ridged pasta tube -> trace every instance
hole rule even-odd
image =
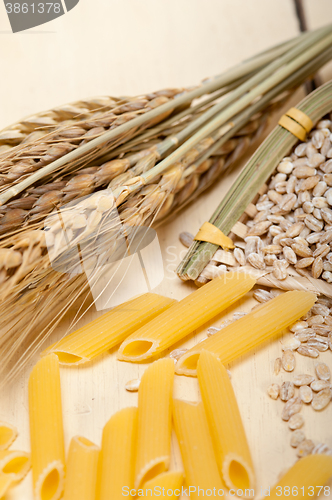
[[[197,369],[198,381],[216,454],[219,469],[227,486],[238,491],[242,490],[246,497],[250,496],[250,491],[254,491],[255,481],[252,460],[243,425],[233,388],[226,369],[214,354],[203,350],[200,356]]]
[[[170,358],[165,358],[155,362],[147,368],[142,377],[139,388],[138,401],[138,421],[137,448],[135,472],[135,487],[138,488],[147,481],[168,470],[170,461],[171,441],[172,417],[172,400],[174,373],[174,361]]]
[[[9,448],[18,436],[18,432],[16,428],[12,425],[8,423],[0,421],[0,450],[5,450]]]
[[[219,473],[212,441],[202,401],[198,404],[174,399],[174,425],[180,448],[185,471],[186,483],[192,489],[190,493],[195,499],[199,499],[204,495],[208,496],[207,490],[211,490],[216,489],[220,497],[227,491]],[[199,493],[198,489],[202,490]]]
[[[71,441],[67,461],[64,494],[63,500],[95,500],[96,490],[98,461],[100,448],[89,440],[80,436],[74,436]]]
[[[31,465],[30,454],[22,451],[10,450],[4,450],[0,452],[0,473],[7,474],[11,476],[14,481],[21,481],[26,475],[30,471]]]
[[[119,411],[113,415],[104,427],[102,439],[102,445],[98,467],[97,492],[97,500],[123,500],[123,488],[127,487],[131,490],[134,486],[134,474],[136,443],[137,429],[137,408],[133,407],[129,407]]]
[[[316,295],[310,292],[298,291],[289,291],[274,298],[256,308],[248,314],[234,322],[204,341],[195,346],[185,353],[178,361],[176,365],[176,373],[180,375],[196,376],[197,362],[203,349],[215,353],[223,364],[228,363],[247,353],[265,341],[273,337],[292,324],[309,311],[316,301]]]
[[[120,343],[136,330],[165,311],[174,304],[176,304],[175,300],[157,294],[147,293],[137,298],[120,305],[70,334],[48,348],[43,354],[55,353],[58,356],[60,364],[70,366],[83,364],[92,360],[110,349]]]
[[[289,496],[293,497],[297,496],[303,499],[308,499],[319,494],[318,487],[324,491],[323,487],[329,479],[332,479],[332,457],[324,454],[314,454],[302,458],[298,461],[287,471],[276,485],[272,488],[268,499],[275,500]],[[324,493],[322,491],[320,495],[324,497]],[[330,486],[329,488],[328,497],[330,490]]]
[[[64,477],[65,459],[62,412],[59,362],[56,354],[50,354],[39,361],[32,370],[29,380],[29,405],[31,452],[35,500],[58,500],[62,494],[64,483]]]
[[[143,494],[138,496],[141,498],[150,498],[165,497],[169,500],[177,500],[181,493],[181,488],[184,480],[183,473],[174,471],[169,471],[163,473],[148,481],[142,486]]]
[[[143,327],[139,329],[124,341],[119,348],[118,355],[119,360],[135,362],[147,359],[160,353],[185,337],[220,313],[247,293],[255,285],[255,280],[244,273],[237,273],[229,272],[222,276],[214,279],[179,302]]]

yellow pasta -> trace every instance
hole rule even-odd
[[[176,374],[183,375],[195,376],[199,356],[203,349],[207,350],[216,354],[222,363],[226,364],[241,356],[282,331],[308,312],[314,304],[316,299],[316,295],[310,292],[298,291],[291,291],[282,294],[267,302],[261,305],[248,314],[224,328],[206,340],[200,343],[185,353],[178,361],[176,367]]]
[[[179,400],[174,400],[174,425],[180,448],[184,467],[188,493],[190,493],[190,497],[199,498],[212,495],[208,490],[216,489],[216,496],[223,496],[222,491],[226,491],[218,469],[214,450],[204,409],[202,402],[198,403],[192,403]]]
[[[189,334],[213,318],[248,292],[255,285],[255,280],[244,273],[226,273],[223,276],[216,278],[182,300],[134,333],[123,342],[118,352],[118,359],[128,361],[140,361],[151,357],[163,351]]]
[[[49,347],[44,353],[45,354],[52,352],[57,355],[61,364],[66,365],[78,365],[90,361],[120,343],[136,330],[157,316],[177,302],[175,300],[152,293],[147,293],[135,299],[120,305],[79,329],[65,337],[60,341]]]
[[[314,454],[303,458],[296,462],[294,466],[290,468],[277,484],[272,488],[268,497],[271,500],[275,500],[287,497],[294,498],[295,496],[302,499],[307,499],[318,496],[316,498],[330,496],[331,487],[324,491],[324,486],[330,478],[332,480],[332,456],[321,454]]]
[[[183,484],[184,477],[182,472],[168,471],[170,472],[165,472],[146,482],[142,487],[142,491],[143,495],[139,494],[139,498],[156,498],[165,497],[170,500],[177,500],[181,493],[181,488]]]
[[[98,468],[98,500],[123,500],[124,497],[123,492],[125,487],[131,490],[134,486],[134,469],[137,428],[137,408],[131,407],[121,410],[113,415],[105,426],[103,432],[101,453]]]
[[[165,358],[155,362],[147,368],[142,377],[139,388],[138,401],[138,420],[137,449],[135,471],[135,487],[138,488],[147,481],[168,470],[170,459],[172,419],[172,398],[174,374],[174,361],[170,358]]]
[[[227,486],[238,491],[242,490],[245,497],[253,496],[253,489],[255,485],[254,471],[250,452],[235,395],[226,369],[214,354],[203,350],[200,356],[197,369],[198,380],[213,442],[215,449],[219,469]]]
[[[14,475],[8,474],[0,474],[0,498],[3,498],[8,491],[11,487],[15,481]]]
[[[65,461],[62,414],[59,362],[56,355],[51,354],[41,359],[34,367],[29,378],[29,406],[31,449],[34,490],[36,500],[56,500],[61,497],[64,481],[64,467]]]
[[[16,428],[12,425],[11,424],[0,421],[0,450],[5,450],[9,448],[18,436],[18,432]]]
[[[4,450],[0,452],[0,473],[7,474],[15,481],[21,481],[26,475],[29,471],[31,467],[30,455],[26,452],[11,450]]]
[[[100,448],[86,438],[79,436],[75,436],[71,440],[67,462],[64,495],[64,500],[95,500],[97,477],[97,471]]]

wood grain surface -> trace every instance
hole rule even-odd
[[[12,34],[4,9],[0,4],[0,59],[1,63],[0,94],[0,127],[4,127],[28,114],[92,95],[133,95],[166,87],[194,85],[207,76],[217,74],[255,53],[298,34],[298,25],[292,0],[117,0],[93,2],[81,0],[76,8],[57,20],[25,33]],[[274,360],[281,354],[280,341],[275,339],[253,354],[243,357],[229,366],[252,453],[257,475],[257,498],[261,489],[273,485],[282,471],[296,461],[296,454],[289,444],[291,432],[281,418],[282,403],[268,398],[266,391],[269,383],[290,380],[293,376],[283,372],[277,377],[273,375]],[[86,367],[61,369],[66,447],[73,435],[81,434],[100,444],[102,428],[113,413],[123,407],[137,404],[137,394],[125,392],[124,386],[127,381],[141,376],[147,366],[117,362],[113,351]],[[196,233],[201,224],[206,221],[243,166],[243,161],[227,177],[223,178],[192,204],[157,230],[163,254],[165,277],[156,292],[179,299],[196,289],[193,284],[183,283],[175,276],[174,270],[186,251],[177,237],[184,230]],[[28,377],[37,356],[16,381],[0,393],[0,419],[16,424],[20,433],[14,448],[29,450],[27,386]],[[324,442],[332,448],[332,403],[324,412],[316,413],[309,407],[303,409],[306,436],[318,442]],[[309,27],[314,28],[332,21],[332,4],[330,0],[305,0]],[[176,376],[175,396],[195,401],[200,397],[196,379]],[[30,473],[26,480],[7,495],[6,500],[32,500],[32,482]],[[297,355],[296,373],[306,372],[313,373],[314,361]],[[53,343],[67,332],[74,310],[44,345]],[[203,328],[180,345],[188,348],[207,335]],[[172,468],[182,467],[176,441],[173,437]],[[236,305],[236,310],[249,310],[255,302],[250,296]],[[92,309],[82,320],[82,324],[94,319],[98,313]],[[214,321],[215,326],[233,314],[233,308]],[[329,350],[320,357],[332,367],[332,354]],[[322,72],[325,81],[332,76],[331,66]],[[304,96],[301,90],[293,97],[293,105]]]

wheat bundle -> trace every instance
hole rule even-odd
[[[88,302],[91,280],[96,283],[102,274],[102,264],[116,254],[124,223],[133,234],[142,224],[147,227],[178,209],[207,187],[242,154],[251,142],[260,135],[272,110],[283,103],[291,91],[331,58],[332,28],[328,27],[304,35],[267,51],[192,89],[171,89],[132,98],[103,98],[82,101],[28,118],[0,133],[0,269],[1,327],[0,346],[2,381],[15,375],[79,297],[83,298],[82,313]],[[50,232],[45,231],[45,222],[52,212],[61,209],[70,226],[70,246],[65,244],[60,226],[55,225]],[[77,261],[72,257],[75,247],[84,245],[85,261],[91,262],[89,283],[85,273],[76,273]],[[106,251],[96,264],[94,254],[97,245]],[[59,266],[55,266],[50,257],[50,237],[51,249]],[[77,217],[73,218],[73,203]],[[115,209],[120,218],[114,217]]]

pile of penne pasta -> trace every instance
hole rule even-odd
[[[247,293],[256,282],[253,278],[244,274],[230,273],[224,277],[217,278],[179,302],[153,294],[146,294],[116,308],[47,349],[32,371],[29,380],[29,404],[32,470],[35,500],[56,500],[63,496],[64,500],[120,500],[126,497],[151,497],[166,496],[172,499],[187,495],[195,499],[204,496],[226,496],[253,497],[255,493],[255,473],[237,402],[225,365],[283,330],[308,312],[317,298],[312,293],[296,291],[284,293],[265,303],[186,352],[175,365],[173,358],[165,357],[151,363],[144,373],[139,386],[138,407],[125,408],[113,415],[104,427],[101,448],[82,436],[75,436],[71,441],[67,458],[65,454],[59,364],[74,365],[86,363],[122,341],[117,355],[120,360],[135,362],[155,357],[211,319]],[[310,497],[310,487],[323,484],[332,476],[332,457],[325,455],[310,455],[297,462],[268,493],[273,499],[283,495],[283,488],[298,488],[299,496]],[[17,435],[16,430],[9,425],[0,423],[0,499],[7,489],[25,476],[30,468],[29,454],[7,450]],[[202,398],[201,402],[187,402],[173,398],[174,373],[197,376]],[[184,472],[170,470],[171,435],[174,426],[182,457]]]

